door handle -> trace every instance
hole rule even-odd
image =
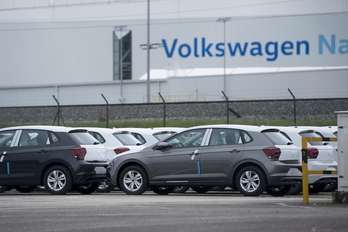
[[[39,153],[47,153],[48,151],[43,149],[38,152]]]
[[[190,154],[191,158],[191,160],[194,160],[196,155],[199,155],[198,150],[196,150]]]
[[[234,150],[230,151],[230,153],[239,153],[241,151],[237,149],[232,149]]]

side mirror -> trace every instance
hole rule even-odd
[[[163,150],[164,149],[172,147],[166,142],[159,142],[156,146],[155,148],[158,150]]]

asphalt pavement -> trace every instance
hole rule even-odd
[[[309,204],[303,204],[303,199],[301,195],[296,196],[274,197],[264,194],[257,197],[245,197],[237,192],[228,190],[198,194],[192,191],[181,194],[171,194],[164,196],[158,195],[150,191],[140,196],[131,196],[119,191],[115,191],[108,193],[94,193],[87,195],[76,193],[69,193],[65,195],[55,196],[42,191],[27,193],[21,193],[11,190],[11,191],[0,194],[1,203],[0,210],[0,224],[1,232],[20,231],[24,232],[49,231],[93,231],[102,232],[106,231],[129,232],[216,232],[220,231],[267,232],[293,231],[300,232],[305,231],[312,232],[327,231],[344,232],[348,231],[348,205],[333,204],[331,193],[321,193],[309,196]]]

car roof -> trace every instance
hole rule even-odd
[[[26,129],[39,130],[47,130],[55,132],[67,132],[72,131],[77,129],[77,128],[62,126],[55,126],[37,125],[30,125],[26,126],[20,126],[8,127],[0,129],[0,131],[9,130],[22,130]]]
[[[114,131],[110,128],[106,128],[96,127],[75,127],[75,129],[84,129],[89,131],[93,131],[102,133],[103,132],[111,133]]]
[[[215,125],[210,125],[196,126],[188,128],[188,129],[192,129],[209,128],[223,128],[238,129],[242,130],[260,132],[269,129],[277,129],[277,127],[266,127],[250,125],[229,124],[217,124]]]

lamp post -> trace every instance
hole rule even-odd
[[[143,50],[147,50],[147,103],[150,103],[150,50],[152,49],[156,49],[160,47],[163,47],[163,44],[161,43],[155,43],[149,44],[149,42],[146,44],[140,44],[140,48]]]
[[[223,91],[226,92],[226,22],[230,21],[232,19],[229,17],[225,17],[223,18],[219,18],[218,17],[217,22],[222,22],[224,25],[224,82]]]
[[[147,3],[147,103],[150,103],[150,0],[148,0]]]

